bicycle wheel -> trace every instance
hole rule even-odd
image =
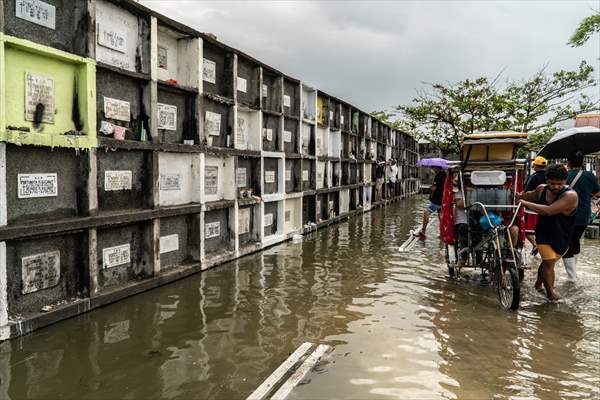
[[[520,298],[520,282],[517,271],[512,266],[507,266],[503,274],[501,269],[498,270],[497,279],[497,289],[501,306],[505,309],[516,310],[519,308]]]

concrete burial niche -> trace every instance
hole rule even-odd
[[[302,202],[302,223],[305,228],[308,224],[312,224],[316,223],[316,195],[308,195],[303,197]]]
[[[108,151],[102,149],[96,152],[97,162],[97,186],[98,206],[100,211],[111,211],[148,208],[152,207],[152,193],[153,187],[152,166],[152,152],[135,150],[127,151],[120,150]]]
[[[302,198],[284,199],[284,234],[288,235],[300,232],[302,229]]]
[[[279,158],[263,158],[263,194],[267,194],[284,193],[284,186],[282,180],[283,170],[283,166],[284,160]]]
[[[96,60],[100,63],[105,64],[128,71],[146,74],[150,74],[150,16],[142,12],[137,8],[125,2],[96,0]]]
[[[315,121],[316,115],[316,109],[317,103],[316,99],[317,95],[315,90],[305,85],[302,85],[302,118],[311,122]]]
[[[341,182],[341,163],[339,162],[331,162],[332,180],[332,186],[337,187],[335,186],[340,186]]]
[[[349,212],[357,210],[358,202],[358,189],[354,188],[349,190]]]
[[[316,155],[319,157],[328,157],[328,147],[329,143],[328,130],[327,128],[317,127],[316,132]]]
[[[280,127],[281,121],[281,117],[269,114],[263,113],[262,118],[262,151],[280,152],[282,151],[281,136]]]
[[[364,207],[364,187],[362,186],[356,189],[356,201],[357,209],[360,209]]]
[[[330,98],[329,103],[329,125],[330,129],[335,131],[340,130],[341,103],[336,100]]]
[[[357,149],[356,158],[359,160],[364,160],[366,157],[366,143],[365,138],[359,136],[357,142]]]
[[[317,161],[316,164],[316,188],[317,190],[322,189],[328,187],[327,182],[327,162],[325,161]]]
[[[159,206],[170,206],[181,205],[200,202],[200,154],[188,153],[175,153],[161,152],[158,154],[159,164]]]
[[[235,140],[235,149],[245,150],[260,151],[262,146],[262,136],[261,113],[260,111],[255,111],[245,108],[238,107],[237,112],[237,122]]]
[[[339,211],[340,215],[344,215],[348,213],[350,210],[350,190],[348,189],[342,189],[339,193]]]
[[[377,157],[379,157],[380,156],[385,158],[386,156],[386,146],[383,144],[378,142],[377,145]]]
[[[327,162],[326,169],[326,183],[325,183],[327,188],[331,188],[338,185],[335,184],[333,180],[333,169],[332,164],[331,162]]]
[[[98,286],[103,289],[110,287],[123,285],[130,282],[152,277],[154,268],[149,250],[151,245],[151,222],[140,222],[138,223],[100,229],[97,230],[97,254]]]
[[[208,211],[204,212],[203,238],[204,248],[204,254],[207,259],[218,256],[222,256],[235,250],[234,221],[234,207]]]
[[[336,217],[340,215],[340,191],[330,192],[328,197],[329,203],[329,217],[332,218]]]
[[[370,132],[369,131],[369,116],[361,112],[359,112],[359,121],[358,132],[359,136],[364,137],[369,137]]]
[[[233,110],[232,106],[226,103],[205,98],[203,101],[203,120],[204,140],[207,146],[211,147],[228,148],[233,148],[233,143],[232,133],[233,131]]]
[[[328,194],[326,193],[320,193],[322,194],[317,194],[316,198],[317,222],[322,222],[328,220],[330,217],[329,213],[329,209]]]
[[[300,85],[299,81],[292,80],[288,78],[284,78],[284,92],[282,102],[283,107],[283,111],[286,116],[290,116],[300,118]]]
[[[261,159],[257,157],[247,157],[239,156],[236,161],[237,163],[235,172],[236,178],[237,195],[239,199],[250,198],[253,196],[261,196]]]
[[[301,159],[285,159],[285,193],[294,193],[302,191],[302,176]]]
[[[366,210],[372,209],[371,208],[372,192],[372,188],[371,184],[368,184],[364,187],[363,192],[363,209]]]
[[[159,80],[166,83],[180,87],[195,90],[199,89],[199,71],[200,65],[198,61],[200,54],[200,40],[196,37],[187,33],[182,32],[159,21],[157,29],[157,51],[156,55],[157,75]]]
[[[197,107],[197,101],[196,94],[180,90],[171,85],[158,84],[157,125],[157,129],[160,140],[163,143],[180,144],[184,143],[189,144],[199,144],[197,117],[196,113]]]
[[[301,127],[302,125],[302,155],[310,155],[314,156],[316,151],[315,129],[314,125],[310,125],[306,123],[302,122]]]
[[[23,145],[37,145],[55,147],[89,148],[96,145],[95,82],[94,60],[77,56],[31,42],[6,35],[0,35],[0,108],[2,116],[0,123],[0,140]]]
[[[342,157],[341,156],[341,132],[338,130],[334,131],[330,130],[329,134],[328,157],[338,158]]]
[[[278,73],[270,69],[263,66],[262,69],[262,79],[261,94],[262,100],[261,102],[263,110],[280,113],[283,111],[282,94],[283,90],[282,86],[283,82],[283,77]]]
[[[97,90],[96,105],[96,113],[98,136],[115,137],[115,126],[126,128],[124,139],[131,140],[150,140],[149,133],[149,125],[145,122],[149,117],[149,112],[144,105],[144,99],[148,91],[149,81],[121,74],[109,69],[98,67],[96,73],[96,86]]]
[[[2,3],[4,15],[4,33],[47,46],[53,47],[67,52],[85,56],[89,54],[86,37],[93,23],[88,7],[88,0],[46,0],[42,1],[26,0],[4,0]]]
[[[283,205],[283,201],[275,201],[271,202],[267,202],[263,204],[264,209],[263,214],[263,233],[265,238],[275,235],[282,234],[283,230],[281,225],[280,214],[283,214],[282,209]]]
[[[330,122],[329,109],[329,97],[318,94],[317,97],[317,124],[322,127],[328,127]]]
[[[9,315],[16,317],[25,317],[29,314],[40,312],[43,307],[74,298],[83,296],[87,289],[85,280],[86,268],[80,261],[86,258],[85,245],[82,233],[76,233],[30,239],[6,241],[6,272],[7,280],[6,285]]]
[[[356,164],[356,182],[354,183],[363,183],[364,181],[364,164],[361,162],[360,162]]]
[[[194,214],[163,218],[160,219],[160,259],[161,271],[167,270],[174,267],[199,262],[201,257],[200,254],[200,244],[201,240],[200,233],[200,214]]]
[[[250,246],[254,248],[258,242],[259,244],[261,239],[260,228],[260,224],[259,224],[261,216],[260,209],[260,205],[252,205],[240,206],[238,210],[238,233],[239,247],[241,251]]]
[[[349,177],[349,183],[350,185],[357,184],[358,182],[358,171],[359,165],[354,162],[350,162],[349,165],[350,172]]]
[[[85,206],[87,193],[85,175],[83,164],[88,155],[83,153],[79,155],[72,149],[55,149],[51,152],[48,148],[7,144],[5,148],[5,157],[0,157],[0,167],[6,171],[6,197],[7,221],[9,225],[44,220],[51,220],[88,214]]]
[[[316,161],[309,159],[302,159],[302,191],[312,190],[316,190]]]
[[[356,109],[351,109],[351,131],[354,135],[359,133],[359,113]]]
[[[233,92],[234,88],[233,79],[233,72],[234,56],[232,52],[211,39],[204,37],[203,42],[203,92],[209,94],[220,96],[233,100]]]
[[[347,104],[343,103],[341,105],[340,126],[342,131],[345,132],[350,132],[351,120],[350,108]]]
[[[345,186],[350,184],[350,163],[348,162],[342,162],[341,165],[341,186]]]
[[[299,154],[299,146],[300,140],[298,132],[299,128],[299,124],[297,120],[285,117],[284,121],[283,142],[284,152],[290,154]]]
[[[235,157],[224,157],[207,154],[202,154],[203,159],[202,174],[203,182],[202,186],[203,202],[211,202],[225,200],[234,200],[237,196],[236,184]]]
[[[352,160],[357,158],[358,138],[356,135],[350,135],[349,152],[349,156]]]
[[[341,145],[342,149],[341,150],[341,157],[346,159],[350,158],[350,145],[351,137],[350,133],[342,132],[341,137]]]
[[[369,162],[365,162],[363,165],[363,182],[366,183],[370,183],[372,180],[372,164]]]
[[[236,81],[237,97],[238,103],[249,107],[258,109],[260,107],[262,87],[260,83],[260,78],[261,70],[260,66],[253,61],[242,55],[237,55],[237,77]]]

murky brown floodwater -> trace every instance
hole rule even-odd
[[[367,399],[382,398],[417,399],[600,398],[600,270],[600,242],[587,242],[580,263],[581,282],[573,288],[559,280],[558,289],[565,299],[561,304],[549,304],[527,284],[521,311],[512,314],[499,309],[493,290],[467,282],[455,282],[447,279],[440,244],[433,234],[410,254],[398,253],[397,248],[420,217],[421,199],[367,214],[316,233],[299,244],[287,243],[207,272],[50,327],[29,336],[0,344],[0,398],[95,399],[127,398],[206,399],[244,399],[299,345],[306,341],[332,343],[334,350],[290,397],[294,399]]]

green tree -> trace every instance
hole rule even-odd
[[[419,91],[411,104],[397,106],[394,115],[400,120],[399,125],[439,147],[446,153],[459,152],[463,135],[477,132],[499,130],[515,130],[532,134],[532,143],[536,148],[540,146],[556,131],[556,126],[559,122],[574,118],[576,114],[594,109],[597,105],[597,99],[591,99],[582,92],[596,84],[593,74],[593,68],[583,61],[575,71],[559,71],[552,74],[546,74],[545,67],[529,78],[522,81],[507,81],[501,84],[498,76],[493,79],[483,77],[473,80],[469,79],[452,84],[427,84],[427,88]],[[390,114],[382,113],[390,120]]]
[[[600,32],[600,12],[597,12],[592,15],[587,17],[581,21],[578,27],[574,33],[569,40],[568,44],[573,47],[579,47],[585,44],[590,38],[594,33]]]

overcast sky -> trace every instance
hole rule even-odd
[[[582,19],[600,9],[600,1],[483,1],[320,1],[210,1],[142,0],[141,3],[200,31],[214,33],[220,41],[245,52],[269,65],[368,111],[394,108],[397,104],[409,102],[423,82],[450,82],[482,76],[496,76],[503,68],[505,78],[518,79],[528,77],[546,63],[549,71],[575,67],[584,59],[593,64],[598,74],[600,67],[600,39],[598,33],[583,47],[575,49],[565,44]]]

